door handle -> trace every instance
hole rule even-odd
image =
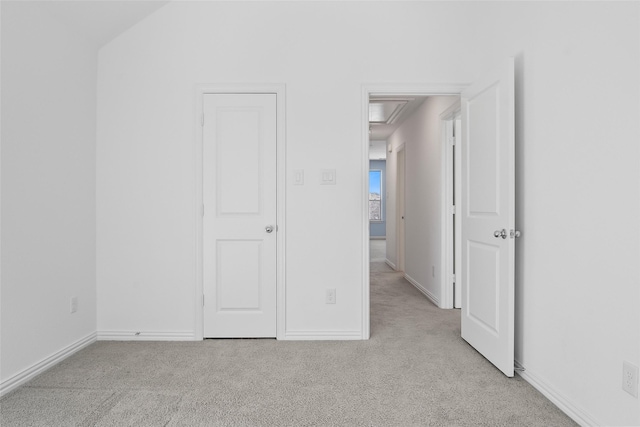
[[[265,231],[268,233],[272,233],[274,229],[275,228],[271,225],[269,225],[265,227]]]
[[[504,240],[505,239],[507,238],[507,233],[506,229],[501,229],[503,230],[496,230],[494,233],[494,237],[496,238],[500,238],[501,236]]]

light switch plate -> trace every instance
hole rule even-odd
[[[320,180],[320,184],[323,185],[335,185],[336,183],[336,170],[334,169],[324,169],[322,170],[321,171]]]
[[[296,185],[304,185],[304,171],[305,170],[299,169],[293,171],[293,184]]]

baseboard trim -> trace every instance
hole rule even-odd
[[[286,331],[285,334],[284,340],[362,340],[362,331],[323,331],[301,330],[299,331]]]
[[[193,331],[97,331],[97,341],[191,341],[195,340],[195,335]]]
[[[386,240],[386,236],[371,236],[370,234],[370,240]]]
[[[397,270],[396,265],[388,259],[385,259],[385,263],[394,270]]]
[[[423,294],[434,304],[438,307],[440,307],[440,303],[438,298],[437,298],[428,290],[407,274],[405,272],[404,277],[404,278]]]
[[[29,381],[41,373],[49,369],[63,360],[76,353],[96,341],[96,333],[94,332],[67,346],[46,358],[23,370],[4,381],[0,385],[0,397],[10,392]]]
[[[516,360],[515,367],[524,369],[520,371],[515,372],[553,403],[568,416],[577,423],[584,427],[597,426],[606,425],[596,420],[585,411],[576,405],[564,395],[557,390],[547,382],[539,375],[524,366]]]

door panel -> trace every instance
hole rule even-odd
[[[468,145],[468,178],[466,182],[469,187],[467,204],[470,215],[496,215],[499,209],[498,205],[500,190],[498,183],[500,153],[497,117],[500,109],[497,104],[498,94],[498,87],[494,85],[468,100],[467,107],[468,129],[474,131],[474,138],[473,143]]]
[[[206,94],[203,100],[204,121],[203,134],[203,190],[204,212],[203,222],[204,329],[204,337],[276,337],[276,94]],[[273,226],[273,232],[267,232],[266,226]]]
[[[239,241],[217,240],[217,309],[221,311],[261,311],[261,281],[260,266],[263,262],[261,249],[262,241]]]
[[[216,166],[218,173],[216,184],[218,215],[236,215],[240,214],[259,215],[262,196],[260,185],[261,160],[260,139],[260,111],[256,108],[244,107],[246,108],[217,108],[215,120],[218,126],[216,137]]]
[[[488,331],[493,334],[498,334],[498,316],[499,276],[500,248],[494,245],[487,245],[480,242],[468,241],[468,252],[467,259],[469,264],[468,269],[468,297],[466,301],[467,313],[478,323],[485,326]],[[482,280],[482,282],[475,283],[474,279]]]
[[[509,232],[515,229],[515,187],[514,70],[513,58],[509,60],[464,91],[461,96],[462,112],[462,240],[462,265],[460,271],[462,287],[462,310],[461,321],[462,337],[504,373],[508,376],[513,376],[514,350],[514,295],[515,243]],[[493,233],[503,231],[505,237]]]

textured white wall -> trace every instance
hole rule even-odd
[[[245,82],[274,82],[287,84],[287,171],[305,169],[305,186],[287,186],[287,328],[300,331],[359,331],[361,314],[362,230],[361,88],[363,83],[402,82],[471,82],[507,56],[517,56],[518,223],[524,234],[518,244],[516,352],[518,360],[583,416],[606,425],[640,423],[638,402],[620,389],[622,360],[640,361],[639,227],[638,108],[640,63],[638,3],[381,2],[258,3],[178,2],[168,5],[103,48],[99,57],[97,178],[98,330],[193,332],[195,279],[194,192],[195,84],[200,83]],[[336,168],[338,185],[321,187],[313,183],[321,168]],[[324,305],[324,289],[337,288],[337,305]]]
[[[386,159],[387,151],[386,144],[386,140],[371,140],[370,142],[369,155],[370,160],[382,160]]]
[[[2,348],[0,372],[3,385],[17,374],[96,331],[95,232],[95,154],[97,49],[63,25],[51,18],[39,7],[29,2],[2,2],[2,132],[2,240],[1,329]],[[78,297],[78,312],[70,314],[70,299],[73,295]]]
[[[442,135],[440,114],[460,98],[459,97],[443,96],[434,96],[428,98],[419,109],[390,136],[389,142],[393,148],[387,159],[387,168],[393,162],[394,175],[387,173],[387,188],[394,193],[387,205],[388,210],[396,211],[396,196],[397,152],[399,147],[404,144],[406,156],[405,177],[405,274],[420,285],[438,303],[442,302],[441,287],[441,265],[442,257],[441,253],[442,167]],[[387,222],[387,253],[392,252],[392,256],[396,258],[396,228],[394,215],[394,223]]]

